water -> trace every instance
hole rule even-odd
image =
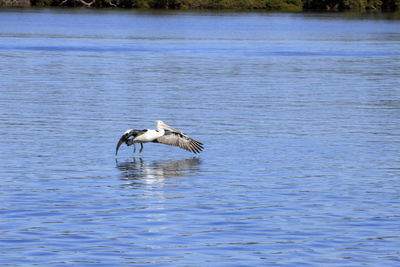
[[[316,14],[147,12],[82,10],[2,9],[0,13],[0,256],[1,265],[87,265],[116,266],[137,264],[161,266],[167,265],[212,266],[240,265],[325,266],[391,266],[400,264],[400,152],[400,21],[381,15]],[[205,150],[198,157],[177,148],[155,144],[145,144],[143,154],[133,154],[131,147],[121,146],[118,159],[113,156],[119,138],[127,128],[152,128],[158,118],[205,144]]]

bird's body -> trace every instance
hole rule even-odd
[[[116,155],[121,144],[125,142],[126,146],[134,145],[134,153],[136,150],[135,144],[138,143],[141,145],[140,153],[143,149],[143,143],[153,142],[156,143],[160,143],[179,147],[188,151],[195,153],[200,153],[203,149],[203,144],[191,138],[182,132],[178,130],[173,128],[161,121],[156,121],[156,130],[149,129],[141,130],[128,129],[121,137],[117,145],[116,150]]]
[[[147,131],[142,134],[135,137],[134,140],[135,141],[139,143],[144,143],[151,142],[160,137],[164,135],[165,131],[164,129],[157,131],[159,130],[150,130],[148,129]]]

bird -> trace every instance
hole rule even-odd
[[[143,152],[143,144],[150,142],[164,144],[173,146],[177,146],[188,151],[196,154],[201,152],[204,148],[202,143],[195,140],[190,137],[184,133],[168,125],[160,120],[156,120],[156,130],[152,129],[148,129],[140,130],[130,129],[126,130],[117,143],[115,155],[116,156],[121,145],[124,143],[128,146],[133,145],[134,147],[134,154],[136,151],[136,143],[139,143],[141,147],[139,153]]]

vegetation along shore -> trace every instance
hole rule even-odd
[[[157,9],[195,10],[254,10],[281,11],[291,11],[296,12],[301,11],[316,10],[320,11],[324,10],[329,11],[347,11],[347,10],[360,12],[371,11],[396,11],[400,10],[400,0],[0,0],[0,7],[52,7],[56,6],[67,7],[80,7],[103,8],[117,7],[120,8]]]

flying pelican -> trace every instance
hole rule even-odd
[[[134,154],[136,151],[136,143],[140,143],[141,147],[139,153],[143,152],[143,143],[151,142],[165,144],[174,146],[178,146],[181,148],[194,153],[200,153],[203,149],[203,144],[191,138],[182,132],[178,130],[173,128],[162,121],[157,119],[156,124],[157,130],[149,129],[140,130],[128,129],[121,137],[117,145],[116,150],[116,156],[121,145],[124,141],[127,146],[134,145]],[[134,137],[130,139],[130,137]]]

